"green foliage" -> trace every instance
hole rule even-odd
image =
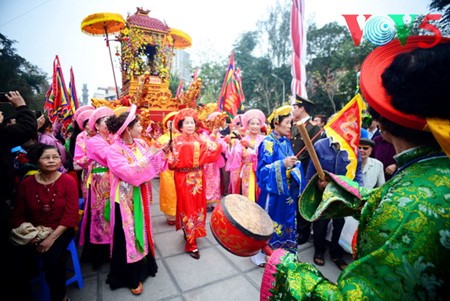
[[[46,80],[48,75],[42,71],[36,66],[31,64],[25,59],[17,54],[13,45],[15,41],[10,40],[0,32],[0,91],[8,92],[9,91],[19,91],[29,106],[33,109],[42,110],[45,100],[45,94],[48,89],[49,85]]]
[[[258,22],[258,32],[243,32],[234,45],[234,49],[236,64],[242,71],[243,90],[246,98],[244,105],[246,109],[257,108],[269,115],[275,107],[282,105],[283,92],[287,103],[291,94],[290,88],[292,79],[290,61],[292,48],[290,33],[290,0],[279,0],[267,13],[267,18]],[[307,87],[308,98],[312,99],[316,104],[313,114],[324,114],[329,116],[340,109],[359,92],[359,85],[357,77],[358,72],[364,59],[376,46],[363,41],[357,48],[354,44],[347,27],[331,22],[318,29],[315,23],[308,24],[307,39]],[[217,99],[221,88],[228,62],[228,57],[225,62],[215,63],[208,62],[201,67],[202,73],[203,87],[201,97]],[[434,0],[429,7],[445,11],[444,17],[450,18],[450,0]],[[444,35],[450,35],[450,22],[444,22],[432,21],[431,23],[439,28]],[[424,16],[418,16],[414,22],[411,34],[430,34],[418,28]],[[285,83],[285,91],[282,91],[282,82],[276,78],[272,74],[280,78]]]

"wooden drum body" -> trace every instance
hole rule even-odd
[[[210,225],[213,235],[220,245],[232,253],[239,256],[252,256],[258,253],[261,249],[265,247],[273,234],[273,222],[267,213],[258,205],[242,195],[236,194],[231,194],[224,197],[217,205],[212,213],[211,218]]]

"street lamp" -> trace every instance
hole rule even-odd
[[[285,82],[278,76],[272,73],[271,76],[272,76],[276,78],[282,82],[283,91],[282,92],[283,106],[285,103]]]

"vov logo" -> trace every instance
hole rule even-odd
[[[417,16],[417,14],[409,14],[410,22],[405,23],[405,14],[390,14],[386,16],[373,16],[370,14],[365,14],[363,15],[365,19],[364,29],[360,28],[357,18],[361,15],[353,14],[342,14],[346,22],[355,45],[355,46],[359,46],[364,33],[364,38],[372,44],[379,46],[383,45],[391,41],[397,35],[402,45],[406,44],[407,39],[410,34],[414,20]],[[441,18],[441,14],[427,14],[420,24],[419,28],[430,32],[435,36],[435,40],[431,44],[420,43],[419,47],[426,48],[430,48],[438,44],[442,37],[441,30],[428,22],[432,20],[438,20]]]

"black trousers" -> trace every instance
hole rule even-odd
[[[10,245],[11,251],[11,258],[12,268],[10,272],[11,280],[11,292],[13,295],[13,300],[32,300],[32,289],[31,282],[32,278],[38,275],[40,266],[43,265],[46,281],[49,288],[52,301],[58,301],[62,300],[66,294],[66,262],[68,254],[67,248],[74,235],[74,229],[68,229],[62,233],[47,252],[43,253],[37,253],[34,245],[16,246]],[[38,264],[40,260],[43,264]]]
[[[333,222],[333,228],[330,246],[330,255],[332,259],[340,259],[343,254],[343,250],[339,244],[339,239],[345,222],[345,218],[335,218],[333,219],[321,219],[313,222],[313,233],[315,252],[321,254],[325,253],[326,247],[326,239],[328,227],[330,220]]]

